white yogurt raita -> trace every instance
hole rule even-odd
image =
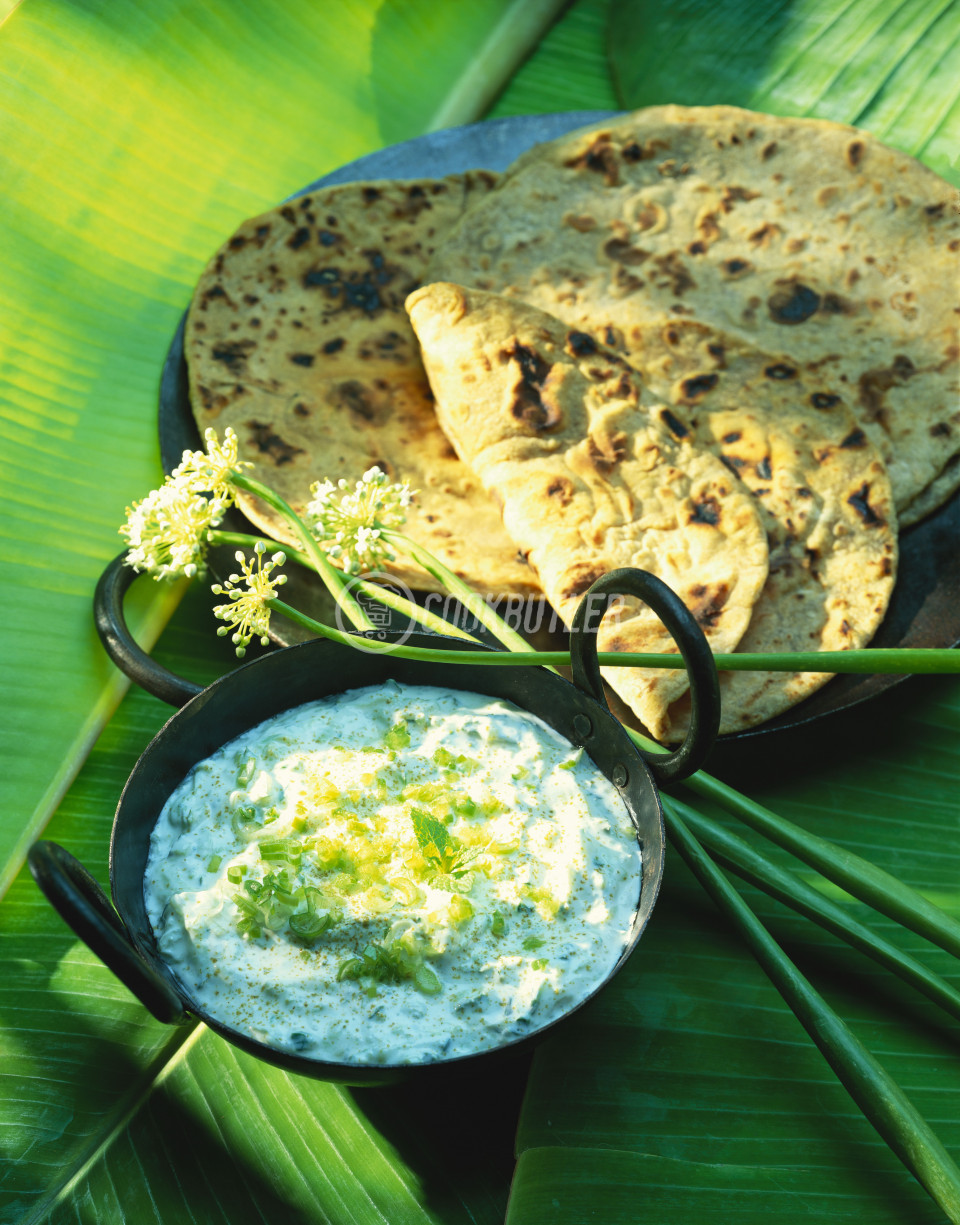
[[[274,1047],[331,1062],[362,1065],[422,1063],[484,1051],[538,1029],[588,995],[604,980],[622,953],[640,897],[640,852],[634,828],[619,794],[587,757],[538,718],[505,701],[472,692],[390,683],[303,705],[264,722],[195,766],[171,796],[153,831],[144,887],[146,908],[163,956],[189,996],[213,1018]]]

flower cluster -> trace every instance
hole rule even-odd
[[[170,481],[127,510],[127,522],[119,529],[128,546],[126,563],[136,570],[149,572],[156,580],[182,576],[193,577],[205,565],[206,533],[220,522],[227,506],[220,499],[208,499]]]
[[[231,601],[214,607],[214,617],[227,623],[217,630],[218,636],[225,636],[234,629],[231,640],[235,646],[237,656],[242,658],[252,638],[258,636],[263,647],[269,643],[268,634],[271,610],[268,602],[276,598],[277,588],[287,581],[287,575],[272,576],[273,570],[287,560],[283,551],[273,554],[271,560],[264,565],[261,561],[267,546],[259,540],[254,547],[256,569],[239,549],[235,555],[243,574],[231,574],[224,584],[213,584],[212,591],[216,594],[226,594]],[[237,585],[243,581],[245,588]]]
[[[146,571],[157,580],[181,576],[192,577],[204,569],[208,532],[219,524],[235,497],[228,481],[231,471],[247,465],[237,461],[237,435],[228,427],[222,446],[213,430],[206,430],[207,453],[185,451],[181,463],[157,490],[127,509],[127,521],[119,530],[128,546],[126,563],[138,571]]]
[[[377,570],[384,562],[393,560],[394,554],[383,538],[383,530],[401,527],[405,520],[405,508],[410,505],[413,496],[407,484],[388,484],[386,474],[377,466],[365,472],[351,493],[347,481],[314,483],[311,488],[314,498],[306,508],[304,517],[309,528],[331,558],[339,562],[346,574],[354,574],[364,569]]]
[[[208,492],[213,498],[232,501],[234,495],[230,479],[233,472],[254,466],[250,461],[240,461],[238,457],[238,439],[234,430],[228,426],[224,434],[224,442],[220,444],[216,432],[209,427],[204,434],[207,452],[184,451],[181,463],[173,471],[169,479],[194,492]]]

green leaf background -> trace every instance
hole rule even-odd
[[[672,855],[653,925],[629,967],[592,1007],[538,1050],[527,1085],[527,1061],[430,1089],[351,1090],[307,1081],[258,1064],[199,1027],[160,1027],[58,920],[22,869],[23,854],[44,828],[104,878],[111,813],[130,767],[169,713],[157,700],[126,688],[102,655],[89,618],[95,577],[117,549],[122,509],[159,479],[155,392],[165,350],[203,262],[236,223],[352,157],[435,127],[500,114],[682,102],[723,102],[858,122],[960,183],[960,3],[808,0],[789,2],[586,0],[568,7],[531,0],[310,2],[73,0],[0,0],[0,492],[6,577],[0,838],[0,1220],[390,1222],[627,1222],[763,1220],[934,1222],[943,1219],[865,1123],[775,992]],[[780,812],[868,856],[960,914],[960,687],[953,681],[909,682],[877,703],[782,739],[719,752],[714,769]],[[787,950],[909,1093],[951,1151],[960,1155],[960,1074],[956,1025],[830,938],[746,890]],[[139,582],[130,600],[142,641],[154,643],[166,664],[202,682],[233,666],[202,593]],[[870,915],[867,920],[957,984],[956,961]]]

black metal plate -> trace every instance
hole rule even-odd
[[[518,155],[536,143],[549,140],[575,128],[609,118],[615,112],[570,112],[566,113],[510,117],[429,134],[367,155],[304,187],[297,195],[335,184],[366,179],[440,176],[475,168],[504,170]],[[951,647],[960,642],[960,497],[958,493],[938,512],[902,534],[898,582],[886,616],[871,645],[878,647]],[[182,320],[168,352],[161,377],[159,419],[160,446],[164,470],[169,473],[178,462],[184,449],[201,449],[201,441],[189,406]],[[750,737],[799,725],[866,700],[898,683],[904,677],[888,675],[849,675],[837,677],[805,701],[769,722],[727,739]],[[291,566],[285,599],[322,620],[331,620],[332,608],[322,584]],[[295,627],[277,622],[272,637],[281,646],[300,641],[304,635]],[[211,556],[211,569],[222,574],[233,568],[233,556]],[[227,526],[239,531],[254,530],[235,510]]]

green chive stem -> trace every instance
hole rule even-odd
[[[682,819],[715,859],[745,880],[845,941],[889,970],[955,1017],[960,1019],[960,992],[917,960],[847,914],[843,908],[825,897],[789,870],[780,868],[722,825],[674,797],[663,797],[664,806]]]
[[[847,1026],[800,973],[704,851],[680,817],[673,810],[665,815],[671,841],[715,904],[736,929],[867,1119],[953,1223],[960,1223],[960,1172],[948,1152],[899,1086]]]
[[[960,651],[948,648],[868,648],[837,652],[755,653],[724,653],[713,656],[719,671],[811,672],[845,674],[960,674]],[[677,656],[659,656],[657,664],[642,664],[639,654],[598,652],[600,666],[615,667],[625,662],[629,666],[683,667],[682,659]]]
[[[468,612],[500,641],[512,651],[529,652],[529,643],[520,634],[510,628],[489,605],[486,599],[473,591],[471,587],[430,552],[407,536],[394,530],[382,529],[382,537],[386,542],[407,555],[442,584],[450,593],[454,595]]]
[[[818,836],[785,819],[717,779],[701,771],[686,780],[683,785],[701,796],[717,802],[748,825],[787,850],[855,897],[955,956],[960,956],[960,923],[914,889],[887,872],[845,848]]]
[[[718,804],[749,826],[790,852],[855,897],[955,956],[960,956],[960,923],[904,882],[852,852],[811,832],[780,816],[716,778],[701,770],[684,780],[682,786]],[[636,746],[647,752],[665,754],[667,749],[630,728],[624,728]]]
[[[960,674],[960,651],[947,648],[878,648],[834,652],[724,653],[713,656],[720,671],[772,671],[853,674]],[[446,587],[471,614],[516,656],[508,664],[519,666],[570,666],[570,653],[565,651],[531,652],[528,641],[504,622],[488,603],[434,555],[400,532],[383,529],[383,539],[402,551]],[[336,600],[352,599],[342,572],[335,568],[288,504],[254,479],[240,476],[235,483],[255,493],[287,516],[308,544],[309,553],[281,545],[292,561],[317,571]],[[474,642],[478,639],[418,605],[365,580],[355,580],[350,586],[436,632]],[[597,652],[601,667],[685,668],[682,658],[676,654],[628,652]],[[250,548],[263,537],[215,530],[208,533],[211,544],[233,544]],[[473,653],[452,657],[444,653],[447,663],[505,663]],[[361,608],[365,625],[351,618],[358,629],[370,630],[375,628]],[[409,655],[403,657],[435,659],[431,656]]]
[[[362,631],[371,630],[375,628],[367,615],[347,586],[341,572],[334,567],[300,518],[284,499],[267,486],[237,470],[232,470],[230,481],[233,485],[257,496],[284,516],[301,539],[315,569],[328,589],[356,628]]]

